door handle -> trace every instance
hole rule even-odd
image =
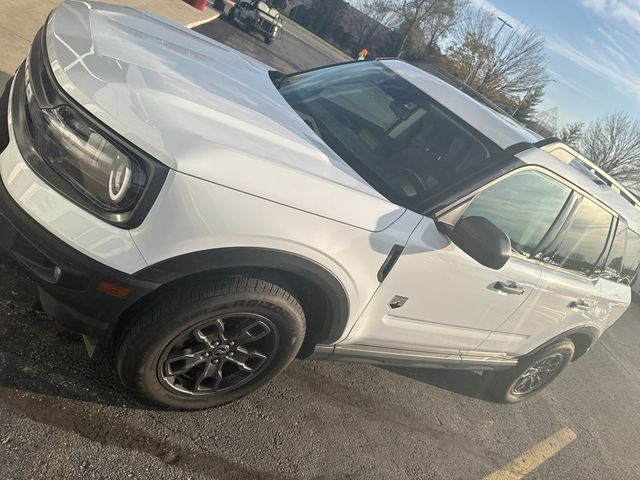
[[[590,302],[586,301],[582,299],[577,299],[579,300],[572,301],[569,305],[571,309],[578,310],[586,311],[590,309],[594,305]]]
[[[522,295],[525,290],[514,282],[506,282],[497,281],[493,286],[493,288],[504,293],[509,294]]]

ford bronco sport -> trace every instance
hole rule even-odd
[[[585,352],[630,306],[630,287],[640,260],[640,218],[635,197],[564,144],[540,137],[433,76],[395,59],[341,64],[286,76],[220,43],[137,10],[98,3],[67,0],[51,14],[2,97],[0,148],[0,239],[5,248],[38,284],[43,309],[64,325],[83,334],[89,346],[110,340],[116,344],[117,369],[124,386],[150,401],[169,408],[196,409],[223,404],[256,390],[287,367],[294,357],[485,371],[488,393],[497,401],[518,402],[536,393]]]

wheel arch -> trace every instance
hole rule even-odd
[[[293,253],[271,249],[248,247],[233,247],[195,252],[165,260],[145,268],[134,274],[137,279],[158,284],[158,288],[140,299],[126,310],[120,317],[114,328],[116,336],[141,309],[150,302],[169,291],[188,283],[207,279],[249,275],[280,283],[293,291],[302,305],[307,322],[307,335],[298,356],[307,357],[318,343],[333,343],[343,334],[349,317],[349,302],[347,293],[339,279],[325,267],[310,259]]]
[[[527,357],[536,353],[563,338],[568,338],[575,344],[575,351],[571,362],[575,361],[586,353],[592,345],[596,342],[600,335],[600,332],[596,327],[578,327],[564,332],[555,336],[522,357]]]

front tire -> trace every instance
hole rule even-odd
[[[491,400],[501,403],[518,403],[534,395],[551,383],[566,367],[574,356],[575,346],[570,339],[562,339],[537,353],[523,359],[514,367],[507,370],[494,372],[489,370],[483,374],[487,395]]]
[[[141,316],[130,324],[122,336],[117,349],[117,369],[123,384],[136,395],[165,408],[192,410],[214,407],[233,401],[256,390],[277,375],[291,363],[302,343],[305,331],[305,320],[303,310],[295,296],[279,285],[262,279],[240,277],[191,285],[164,296],[149,307]]]

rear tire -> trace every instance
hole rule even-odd
[[[271,45],[273,42],[273,38],[269,36],[265,36],[264,40],[267,45]]]
[[[566,367],[571,360],[575,351],[575,346],[570,339],[562,339],[531,356],[521,359],[517,366],[503,371],[487,371],[483,374],[487,396],[491,400],[501,403],[518,403],[534,395],[551,383]]]
[[[234,20],[235,14],[235,7],[232,7],[226,15],[229,20]]]
[[[203,409],[228,403],[256,390],[277,375],[292,362],[302,343],[305,332],[305,317],[299,302],[289,291],[274,283],[262,279],[238,277],[191,285],[164,295],[128,326],[117,345],[117,369],[123,384],[139,397],[166,408],[189,410]]]

